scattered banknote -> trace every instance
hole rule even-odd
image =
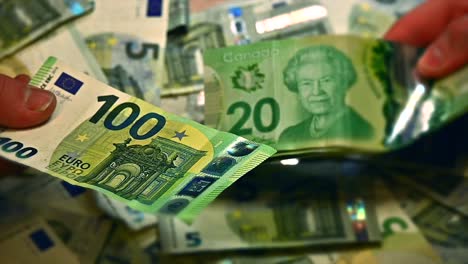
[[[349,17],[349,33],[356,34],[367,37],[382,37],[398,19],[425,1],[423,0],[398,0],[390,1],[368,0],[363,0],[353,5]]]
[[[412,220],[405,213],[398,204],[398,202],[385,186],[381,182],[377,182],[376,189],[376,206],[380,229],[383,237],[383,241],[379,247],[367,249],[344,250],[332,251],[325,254],[319,253],[308,255],[308,259],[315,264],[351,263],[356,264],[379,263],[397,263],[412,264],[416,263],[425,264],[429,264],[442,263],[441,259],[421,233],[421,232]]]
[[[364,263],[412,263],[425,263],[429,264],[436,263],[442,263],[439,255],[434,250],[418,228],[408,215],[403,211],[398,202],[382,182],[378,181],[376,185],[376,201],[377,215],[381,232],[383,239],[380,247],[372,249],[361,249],[331,252],[327,254],[328,259],[321,254],[309,256],[313,261],[313,263]]]
[[[353,6],[359,1],[357,0],[349,0],[345,1],[320,1],[321,3],[327,10],[329,20],[334,33],[337,34],[349,34],[349,16]]]
[[[249,254],[245,251],[235,252],[231,254],[221,253],[198,255],[185,255],[175,256],[166,263],[220,264],[308,264],[337,264],[345,263],[362,264],[375,263],[426,264],[443,263],[438,254],[431,246],[415,224],[405,213],[399,205],[398,202],[384,185],[379,181],[374,189],[376,194],[375,203],[379,224],[379,228],[383,238],[382,242],[378,245],[374,245],[361,247],[325,248],[327,247],[311,248],[306,250],[276,249],[259,251]],[[346,162],[344,166],[349,166]]]
[[[97,216],[78,214],[68,211],[55,209],[51,208],[43,207],[35,214],[42,217],[48,225],[65,245],[78,257],[81,263],[93,263],[98,257],[101,250],[107,241],[106,238],[112,227],[112,222],[102,216]]]
[[[358,2],[367,4],[373,8],[382,11],[386,12],[386,13],[395,17],[398,19],[405,15],[421,4],[427,0],[358,0]]]
[[[374,0],[361,0],[354,4],[349,14],[348,32],[366,37],[382,37],[398,19],[413,9],[425,0],[392,0],[388,1]]]
[[[406,213],[410,216],[421,231],[430,242],[436,251],[440,254],[445,264],[465,263],[468,258],[468,218],[452,209],[442,205],[420,192],[408,187],[407,185],[394,183],[392,189]]]
[[[118,263],[127,264],[134,263],[143,264],[166,263],[159,261],[159,243],[156,230],[153,226],[139,231],[138,232],[130,230],[124,225],[119,223],[114,223],[111,232],[106,237],[106,243],[100,252],[99,256],[94,263],[99,264],[116,264]]]
[[[156,224],[158,220],[156,216],[152,214],[139,211],[132,208],[127,205],[123,202],[112,199],[101,193],[96,193],[96,201],[99,207],[103,210],[109,215],[115,218],[123,221],[130,229],[135,230],[139,230],[149,226],[152,226]]]
[[[205,100],[204,91],[199,91],[201,92],[186,94],[188,95],[182,95],[162,98],[161,103],[161,109],[169,109],[173,113],[183,117],[188,118],[202,124],[204,123],[204,110]]]
[[[462,175],[467,178],[468,178],[468,153],[466,153],[464,157],[463,155],[459,160],[459,166],[461,167],[462,171],[461,175]]]
[[[281,251],[278,254],[278,250],[272,250],[268,251],[258,252],[249,255],[240,253],[227,255],[226,253],[215,253],[199,255],[166,255],[161,255],[161,263],[182,264],[315,264],[307,255],[298,253],[292,253],[285,251]]]
[[[374,7],[367,3],[360,3],[354,5],[351,10],[349,17],[349,28],[348,32],[352,34],[356,34],[365,37],[382,37],[393,24],[397,18],[385,12]]]
[[[95,11],[90,15],[76,22],[76,26],[85,38],[88,46],[106,75],[110,85],[126,93],[156,105],[160,103],[160,89],[162,85],[162,69],[164,61],[163,53],[166,43],[166,32],[168,20],[168,7],[169,1],[156,0],[140,1],[125,1],[101,0],[96,2]]]
[[[71,185],[56,178],[49,177],[45,174],[36,172],[36,175],[32,176],[19,175],[13,178],[1,179],[0,198],[1,217],[0,222],[0,230],[9,230],[14,229],[17,224],[25,219],[31,219],[35,217],[39,217],[45,221],[48,226],[64,245],[70,249],[79,259],[80,263],[93,263],[97,258],[99,253],[105,242],[107,235],[110,230],[112,222],[104,217],[101,211],[98,211],[94,203],[94,199],[83,199],[90,191],[81,187]],[[60,181],[63,184],[53,184]],[[23,263],[21,262],[6,262],[9,263]]]
[[[44,38],[34,43],[12,56],[0,60],[0,73],[13,77],[19,74],[26,74],[32,76],[41,66],[46,59],[50,56],[54,56],[62,60],[67,63],[73,64],[79,70],[86,73],[103,82],[108,81],[93,56],[88,50],[84,41],[79,33],[73,25],[67,25],[55,31]]]
[[[11,54],[45,34],[68,20],[81,16],[91,11],[94,6],[94,1],[88,0],[38,0],[34,1],[22,0],[6,0],[1,2],[0,15],[0,59]]]
[[[0,263],[36,263],[40,264],[57,263],[65,263],[76,264],[80,263],[78,257],[69,249],[65,246],[46,223],[44,219],[39,218],[35,218],[23,223],[17,223],[13,228],[9,228],[6,232],[1,232],[5,230],[0,230],[0,253]]]
[[[194,26],[189,28],[187,34],[182,35],[170,36],[167,41],[167,47],[165,53],[165,74],[163,92],[166,95],[174,95],[194,92],[203,90],[203,67],[202,52],[207,49],[221,47],[225,46],[223,41],[220,37],[220,32],[217,25],[205,24]]]
[[[284,1],[279,3],[274,1],[263,1],[257,5],[252,5],[244,9],[242,16],[239,16],[238,10],[231,8],[230,11],[231,18],[230,23],[230,34],[233,39],[235,45],[244,44],[241,38],[245,38],[251,42],[255,42],[269,40],[293,38],[315,35],[330,34],[334,31],[329,20],[329,12],[325,6],[319,1],[315,0],[304,0],[302,1]],[[243,35],[241,31],[233,29],[238,27],[241,22],[245,22],[247,31]]]
[[[203,63],[202,54],[205,50],[234,45],[240,41],[239,33],[233,32],[234,25],[243,25],[248,32],[248,42],[256,42],[271,39],[278,39],[312,35],[327,34],[332,32],[325,7],[312,0],[296,2],[289,2],[274,8],[271,1],[260,1],[229,1],[225,4],[193,15],[187,34],[169,37],[166,52],[166,75],[163,94],[178,94],[199,91],[203,89]],[[232,12],[243,13],[242,18],[233,18]],[[285,22],[281,28],[274,28],[267,26]],[[288,21],[280,20],[285,17]]]
[[[288,166],[280,164],[264,164],[229,188],[225,193],[203,211],[190,226],[173,217],[160,216],[159,222],[162,251],[170,253],[184,253],[205,251],[234,250],[246,250],[278,248],[295,248],[321,245],[378,242],[380,238],[373,200],[373,193],[368,191],[368,183],[362,175],[351,177],[341,177],[330,172],[338,172],[337,168],[330,167],[325,164],[314,166],[309,163],[296,166]]]
[[[58,191],[49,187],[43,191],[44,197],[33,196],[41,206],[30,207],[28,199],[20,200],[11,195],[15,193],[0,191],[0,207],[2,211],[0,219],[0,241],[3,234],[15,229],[19,222],[23,219],[28,219],[36,217],[40,217],[67,248],[79,258],[80,263],[120,263],[126,259],[117,257],[129,253],[127,256],[136,261],[131,263],[156,263],[138,261],[150,254],[154,259],[156,252],[156,230],[152,229],[146,229],[141,232],[129,232],[126,227],[106,217],[102,214],[93,214],[89,212],[84,212],[79,209],[94,205],[94,200],[71,200],[60,196],[56,196],[55,204],[62,203],[62,208],[52,204],[46,193]],[[119,229],[129,234],[124,240],[115,241],[116,227],[120,225]],[[2,185],[12,185],[12,181],[8,178],[1,180]],[[126,252],[122,247],[128,242],[131,252]],[[29,198],[26,189],[21,195]],[[28,177],[28,181],[36,181],[36,178]],[[41,174],[42,178],[48,179],[52,178]],[[114,251],[109,252],[110,246]],[[77,188],[84,188],[77,186],[71,186]],[[18,262],[6,262],[10,263],[20,263]],[[39,189],[42,186],[35,186]]]
[[[396,173],[398,170],[393,169],[392,176],[393,179],[405,185],[409,185],[414,188],[442,204],[449,207],[468,217],[468,179],[462,176],[448,173],[444,173],[436,171],[426,171],[422,173],[415,172],[413,173]]]
[[[63,210],[82,215],[92,215],[97,216],[103,214],[94,203],[94,198],[92,191],[79,186],[72,185],[65,181],[56,178],[50,177],[46,174],[28,168],[24,173],[10,177],[5,177],[1,179],[0,190],[0,195],[8,197],[9,201],[22,203],[23,205],[33,209],[39,209],[47,205],[47,208],[53,208]]]
[[[227,1],[223,4],[191,15],[191,25],[208,23],[217,25],[220,29],[223,40],[228,46],[233,45],[240,45],[268,40],[298,37],[311,35],[328,34],[333,31],[329,21],[327,8],[319,2],[315,0],[291,1],[284,1],[280,4],[275,4],[274,1],[264,0],[255,0],[251,1]]]
[[[47,124],[27,130],[3,130],[0,134],[1,156],[50,174],[73,184],[101,191],[111,197],[125,202],[134,209],[165,214],[178,214],[180,218],[189,221],[220,193],[248,171],[252,169],[276,152],[273,148],[247,140],[232,134],[217,131],[194,122],[168,113],[150,104],[114,89],[84,74],[67,66],[51,56],[41,68],[31,81],[31,85],[54,92],[58,100],[55,112]]]
[[[189,0],[170,0],[169,12],[168,33],[169,35],[176,34],[182,34],[186,32],[190,22],[189,16],[190,10],[189,4]]]
[[[227,10],[231,7],[243,7],[251,5],[255,5],[269,1],[270,0],[190,0],[190,13],[191,17],[190,22],[193,23],[197,23],[204,18],[210,18],[213,13],[217,12],[217,10]]]
[[[466,112],[468,104],[468,66],[443,79],[433,82],[422,81],[412,70],[420,52],[415,48],[381,40],[351,36],[317,36],[307,38],[273,41],[206,51],[204,55],[205,71],[205,123],[211,126],[255,141],[270,144],[282,154],[311,152],[326,149],[350,149],[363,152],[369,151],[378,152],[399,148],[412,142],[423,134],[432,131]]]

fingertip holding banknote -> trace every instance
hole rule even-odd
[[[157,107],[114,89],[80,72],[67,67],[55,58],[49,57],[29,84],[53,93],[57,98],[57,108],[52,118],[44,125],[26,130],[5,130],[0,133],[1,156],[40,170],[74,184],[98,190],[131,206],[138,210],[168,214],[177,214],[181,219],[189,221],[221,192],[244,174],[276,152],[273,148],[244,139],[235,135],[214,130],[192,121],[165,112]]]
[[[50,92],[28,85],[29,79],[28,75],[18,75],[15,79],[0,73],[0,126],[11,128],[21,128],[32,127],[46,122],[54,110],[55,109],[56,101],[55,96]]]
[[[461,68],[467,64],[468,60],[468,41],[466,36],[468,35],[468,15],[464,17],[459,18],[449,24],[446,29],[434,42],[430,44],[425,53],[418,63],[418,69],[422,75],[437,78],[443,77]]]
[[[440,78],[452,73],[466,65],[468,61],[468,43],[467,39],[468,29],[468,2],[456,0],[432,0],[424,2],[394,24],[384,36],[385,39],[398,42],[427,48],[417,65],[418,71],[424,76],[431,78]]]

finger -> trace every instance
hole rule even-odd
[[[436,39],[445,29],[450,22],[464,16],[468,11],[468,1],[452,0],[429,0],[417,7],[395,23],[388,32],[384,36],[385,39],[421,47],[426,46]]]
[[[30,86],[23,82],[9,77],[5,75],[0,74],[0,126],[15,128],[24,128],[38,125],[48,120],[54,109],[56,104],[56,100],[54,95],[48,91]]]
[[[17,75],[15,78],[15,80],[17,80],[21,82],[22,83],[28,84],[31,78],[28,75],[24,74],[19,74],[21,75]]]
[[[467,64],[468,60],[468,14],[455,20],[448,25],[446,29],[427,49],[418,62],[417,69],[423,76],[435,78],[441,77],[453,72]]]

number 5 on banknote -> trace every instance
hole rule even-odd
[[[150,104],[114,89],[66,66],[54,58],[49,58],[34,77],[31,84],[53,92],[58,97],[58,105],[55,113],[47,124],[30,130],[20,131],[7,130],[0,133],[1,156],[43,171],[72,183],[97,190],[124,202],[138,210],[171,214],[177,214],[184,220],[190,221],[196,214],[226,188],[248,171],[276,152],[273,148],[244,139],[232,134],[217,131],[197,123],[168,113]]]

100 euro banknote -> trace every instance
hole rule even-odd
[[[178,214],[180,218],[189,221],[221,192],[248,171],[276,152],[273,148],[252,142],[231,134],[217,131],[194,122],[168,113],[150,104],[114,89],[82,73],[64,65],[54,57],[50,57],[32,79],[31,84],[54,93],[58,99],[57,108],[48,123],[42,126],[22,131],[5,130],[0,133],[1,156],[43,171],[74,184],[94,189],[125,202],[136,209],[167,214]]]
[[[273,41],[206,51],[204,55],[205,71],[206,123],[218,129],[230,132],[253,140],[270,144],[282,153],[307,152],[327,148],[341,148],[362,151],[381,151],[398,148],[412,142],[418,137],[443,125],[466,112],[468,106],[467,67],[443,79],[433,82],[422,81],[413,71],[420,53],[418,49],[381,40],[348,36],[316,36],[294,39]]]

